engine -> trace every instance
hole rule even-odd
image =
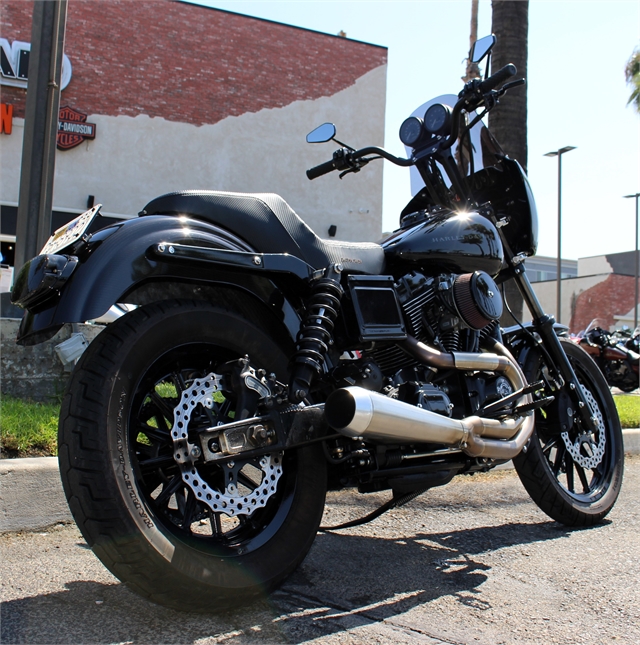
[[[365,351],[344,352],[332,373],[333,382],[341,388],[356,386],[445,417],[460,419],[481,414],[487,406],[512,394],[514,390],[508,379],[499,372],[477,370],[465,373],[452,369],[440,369],[424,364],[401,348],[401,344],[391,340],[373,341]],[[485,272],[429,276],[413,271],[395,281],[394,285],[407,334],[420,341],[443,352],[479,352],[484,340],[495,332],[502,312],[502,296],[494,280]],[[403,446],[388,442],[377,445],[375,453],[363,442],[346,441],[340,437],[327,448],[328,457],[336,464],[346,464],[340,473],[342,486],[348,478],[349,469],[397,468],[406,460],[425,456],[424,451],[442,449],[437,443],[429,447]],[[416,474],[419,481],[403,476],[383,482],[382,475],[364,483],[357,479],[360,491],[380,490],[386,486],[399,490],[413,490],[420,485],[435,485],[428,478],[432,475]]]
[[[398,296],[404,315],[408,333],[416,339],[446,352],[462,351],[477,352],[481,341],[493,332],[502,313],[502,298],[496,283],[486,272],[477,271],[469,274],[444,274],[437,276],[426,276],[417,272],[412,272],[402,277],[396,284]],[[385,374],[393,373],[404,367],[412,366],[415,362],[396,345],[385,347],[375,347],[369,354]]]

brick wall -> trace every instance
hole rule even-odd
[[[354,84],[357,78],[387,62],[386,48],[218,10],[167,0],[69,0],[65,48],[72,65],[72,79],[61,95],[61,107],[68,104],[83,113],[114,116],[143,114],[196,125],[213,124],[225,118],[263,109],[282,107],[298,100],[310,100],[332,95]],[[1,0],[2,38],[31,42],[31,19],[34,3],[24,0]],[[14,117],[24,117],[25,90],[2,86],[3,102],[15,104]]]
[[[572,314],[570,328],[572,332],[577,332],[586,328],[595,317],[604,322],[603,327],[608,328],[616,323],[614,316],[625,314],[633,308],[635,295],[634,286],[634,277],[615,274],[611,274],[605,280],[586,290],[578,295],[572,308]]]

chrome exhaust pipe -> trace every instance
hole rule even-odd
[[[460,420],[447,417],[359,387],[355,386],[339,389],[330,395],[325,404],[325,417],[329,425],[345,436],[367,439],[408,443],[436,443],[458,448],[470,456],[497,459],[510,459],[520,452],[532,434],[534,427],[534,414],[500,420],[471,416]],[[503,372],[515,389],[521,389],[527,383],[519,367],[504,346],[496,342],[494,349],[501,354],[461,354],[457,367],[466,370],[489,370]],[[525,396],[520,402],[530,401],[530,396]],[[455,354],[449,360],[453,361],[457,358]]]

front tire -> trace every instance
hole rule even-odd
[[[536,428],[526,448],[513,461],[517,472],[525,488],[535,503],[550,517],[563,524],[575,527],[586,527],[600,522],[612,509],[620,492],[623,475],[624,456],[622,432],[616,407],[604,377],[589,355],[581,348],[569,340],[559,339],[582,387],[593,413],[602,423],[600,431],[593,434],[582,432],[579,419],[569,428],[569,417],[566,413],[570,399],[555,391],[556,400],[550,407],[536,411]],[[524,371],[529,383],[543,379],[544,363],[541,354],[534,350],[527,361]],[[545,396],[544,390],[535,396]]]
[[[174,455],[171,433],[174,409],[181,400],[181,393],[199,378],[221,371],[222,366],[248,354],[252,366],[286,379],[287,356],[278,343],[258,326],[239,314],[207,303],[175,300],[144,306],[113,323],[94,340],[75,369],[63,401],[59,430],[59,459],[63,487],[75,520],[89,545],[109,570],[133,590],[154,602],[185,611],[213,611],[249,601],[274,589],[298,566],[312,545],[323,512],[326,487],[326,463],[318,445],[254,460],[236,459],[233,468],[233,487],[229,485],[230,470],[221,465],[198,463],[198,476],[222,496],[230,491],[261,495],[261,506],[248,513],[231,516],[203,504],[184,482]],[[234,419],[233,395],[220,395],[208,410],[198,403],[190,414],[188,433]],[[277,484],[267,493],[266,461],[281,471]]]

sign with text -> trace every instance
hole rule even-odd
[[[28,81],[28,73],[31,44],[26,42],[18,41],[9,42],[6,38],[0,38],[0,84],[10,86],[26,89]],[[61,73],[61,90],[64,90],[71,80],[72,70],[70,61],[66,54],[63,54],[62,68]]]
[[[95,139],[96,125],[91,123],[86,123],[87,115],[80,112],[68,106],[63,106],[59,112],[57,143],[57,148],[61,150],[68,150],[80,144],[86,139]]]
[[[0,103],[0,133],[11,134],[12,132],[13,105],[4,103]]]

